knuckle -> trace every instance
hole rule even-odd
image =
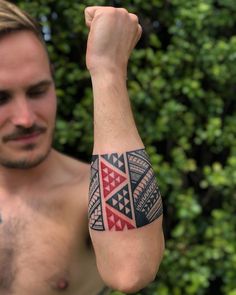
[[[104,12],[108,14],[107,15],[115,16],[117,12],[117,9],[113,7],[107,7],[107,9],[104,9]]]
[[[137,14],[131,13],[129,14],[132,19],[138,21],[138,17]]]
[[[122,13],[127,14],[128,13],[127,9],[123,8],[118,8],[118,11]]]
[[[143,33],[143,30],[141,25],[139,25],[138,28],[138,33],[140,39]]]
[[[130,13],[130,17],[132,20],[133,21],[137,23],[139,23],[139,19],[137,15],[135,14]]]

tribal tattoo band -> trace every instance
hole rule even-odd
[[[159,217],[162,213],[162,202],[160,193],[157,184],[156,179],[147,154],[144,149],[118,154],[116,153],[92,156],[91,173],[91,178],[89,194],[89,220],[90,228],[100,231],[108,230],[115,231],[138,228],[150,223]]]

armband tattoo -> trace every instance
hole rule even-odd
[[[142,227],[150,223],[159,217],[162,213],[162,202],[160,193],[153,170],[150,163],[148,155],[144,149],[118,154],[117,153],[98,155],[93,155],[91,166],[91,179],[89,193],[89,222],[90,228],[100,231],[108,230],[117,231]]]

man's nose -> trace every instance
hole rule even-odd
[[[17,100],[13,107],[14,108],[13,112],[12,123],[16,126],[21,127],[28,128],[32,127],[35,122],[35,114],[31,104],[29,100],[25,98]]]

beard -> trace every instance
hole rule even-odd
[[[29,154],[21,158],[17,159],[1,158],[1,155],[0,158],[0,165],[6,168],[13,169],[28,169],[33,168],[41,164],[48,156],[49,155],[52,148],[52,143],[54,135],[54,128],[53,128],[50,135],[49,134],[48,142],[47,146],[43,148],[43,151],[36,153],[37,154],[33,157],[29,157],[31,152],[34,153],[35,148],[37,151],[37,146],[34,144],[28,144],[23,147],[23,151],[24,151]],[[34,125],[31,129],[20,130],[13,134],[8,136],[4,137],[3,141],[8,142],[6,141],[11,140],[23,135],[26,135],[31,134],[35,131],[39,131],[43,133],[47,132],[46,131],[46,128],[39,127]]]
[[[28,159],[28,158],[16,160],[14,160],[0,159],[0,164],[4,167],[10,169],[28,169],[33,168],[41,164],[48,156],[51,150],[51,147],[49,147],[46,152],[37,156],[33,159]],[[34,147],[27,146],[27,148],[28,150],[33,148]]]

